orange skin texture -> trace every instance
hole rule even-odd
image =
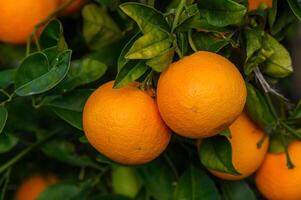
[[[242,112],[246,99],[246,87],[243,78],[237,68],[227,59],[217,54],[204,51],[199,51],[176,62],[171,64],[161,75],[158,82],[157,93],[157,100],[160,113],[166,124],[175,132],[185,137],[192,138],[202,138],[215,135],[231,124],[238,116]]]
[[[231,138],[228,138],[231,144],[232,150],[232,159],[233,165],[237,171],[242,174],[238,176],[220,172],[210,170],[211,173],[218,177],[222,179],[229,180],[240,180],[247,177],[253,173],[259,168],[263,161],[267,152],[269,144],[269,140],[268,137],[265,138],[260,148],[257,147],[257,143],[264,137],[264,132],[252,122],[246,114],[242,113],[237,120],[235,120],[233,124],[229,127],[231,134]]]
[[[58,182],[58,178],[56,176],[50,175],[41,175],[37,174],[28,178],[22,183],[17,191],[15,198],[15,200],[35,200],[40,194],[47,187],[52,184],[54,184]]]
[[[265,3],[270,9],[272,6],[272,4],[273,0],[249,0],[248,3],[248,10],[251,11],[258,9],[259,6],[263,3]]]
[[[301,194],[300,190],[301,186],[301,141],[295,141],[289,144],[288,151],[291,159],[295,167],[292,169],[288,169],[286,162],[286,158],[285,153],[274,154],[272,153],[268,153],[262,165],[257,172],[255,179],[257,187],[262,194],[268,199],[273,200],[301,200]]]
[[[88,140],[93,147],[101,153],[115,161],[124,164],[133,165],[146,163],[158,157],[166,148],[170,140],[170,132],[160,116],[155,100],[149,94],[149,92],[140,90],[135,83],[119,89],[113,89],[113,80],[101,86],[89,97],[84,108],[83,115],[83,125],[84,131]]]
[[[25,44],[27,39],[34,30],[35,25],[47,18],[47,16],[51,14],[58,6],[58,2],[55,0],[20,0],[16,1],[6,0],[1,0],[0,3],[0,41],[2,42],[16,44]]]
[[[64,16],[72,14],[77,12],[89,1],[87,0],[74,0],[74,2],[73,2],[59,14],[62,16]],[[59,4],[61,4],[65,2],[66,1],[68,0],[59,0]]]

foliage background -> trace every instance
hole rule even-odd
[[[297,103],[301,93],[296,91],[290,75],[292,71],[291,58],[283,46],[297,50],[296,39],[298,20],[301,12],[298,2],[293,0],[274,0],[274,8],[247,12],[247,1],[239,0],[167,1],[140,1],[149,7],[141,4],[120,4],[126,2],[117,0],[95,0],[83,8],[82,13],[51,21],[42,34],[38,44],[32,43],[29,52],[29,47],[4,44],[0,45],[0,169],[1,199],[12,199],[15,191],[22,180],[29,175],[38,172],[53,173],[58,175],[62,181],[46,190],[38,199],[94,199],[123,200],[133,196],[138,200],[153,199],[157,200],[182,199],[252,199],[261,198],[253,183],[252,177],[244,181],[230,182],[217,179],[211,176],[204,167],[217,168],[222,171],[235,171],[231,163],[231,155],[226,155],[226,160],[220,160],[218,154],[227,149],[231,148],[224,138],[216,137],[206,142],[215,148],[215,153],[209,148],[204,150],[205,154],[214,158],[214,162],[199,159],[198,151],[194,141],[174,135],[168,148],[160,158],[143,166],[126,167],[126,171],[112,181],[112,172],[121,167],[94,150],[87,142],[82,131],[81,114],[83,106],[89,94],[102,83],[116,78],[115,86],[120,87],[136,79],[140,80],[144,86],[155,85],[160,71],[164,70],[172,60],[176,60],[197,50],[204,50],[216,52],[229,58],[239,67],[249,85],[247,109],[254,120],[272,136],[277,137],[284,134],[283,147],[293,138],[300,138],[301,103]],[[226,148],[218,150],[217,144],[223,143]],[[132,185],[131,189],[122,189],[121,185]],[[149,21],[145,20],[148,15],[153,17]],[[151,8],[154,4],[159,12]],[[149,52],[144,50],[150,46]],[[300,74],[296,74],[298,82]]]

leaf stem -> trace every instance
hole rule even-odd
[[[186,0],[181,0],[178,7],[177,8],[174,20],[173,21],[172,27],[171,31],[174,32],[175,29],[178,24],[179,19],[182,12],[186,3]]]
[[[5,180],[4,184],[2,188],[0,200],[4,200],[4,199],[6,192],[9,181],[10,180],[11,168],[8,168],[8,169],[4,176],[5,176]]]
[[[197,52],[198,50],[195,45],[194,41],[193,41],[191,36],[192,32],[190,29],[188,32],[188,41],[191,47],[194,52]]]

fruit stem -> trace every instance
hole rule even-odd
[[[186,0],[181,0],[178,7],[177,8],[174,20],[173,22],[171,31],[174,32],[175,29],[178,24],[179,19],[182,12],[186,3]]]
[[[261,148],[264,141],[267,135],[265,134],[264,134],[261,139],[257,142],[257,148],[260,149]]]
[[[288,169],[293,169],[294,167],[294,165],[290,157],[288,150],[288,146],[287,141],[281,133],[280,136],[281,134],[281,139],[284,147],[285,157],[286,155],[287,165]]]

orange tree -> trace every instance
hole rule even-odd
[[[9,199],[68,200],[81,199],[121,200],[134,199],[138,200],[259,199],[301,199],[300,187],[301,183],[300,146],[301,132],[301,105],[290,90],[293,83],[290,77],[293,71],[291,55],[287,49],[296,34],[298,21],[301,17],[301,4],[296,0],[169,0],[162,1],[150,0],[131,1],[115,0],[20,0],[16,1],[2,0],[0,7],[0,200]]]

